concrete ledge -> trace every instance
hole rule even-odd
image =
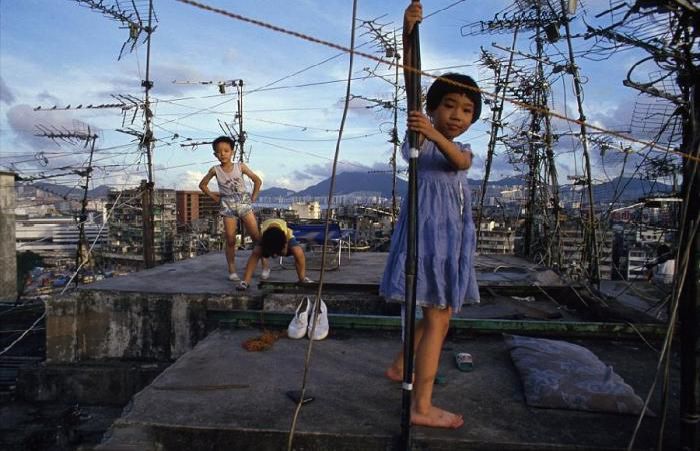
[[[388,303],[376,294],[362,293],[350,291],[345,293],[339,292],[328,292],[324,293],[322,298],[327,305],[330,311],[347,314],[378,315],[400,315],[400,305],[396,303]],[[293,313],[296,309],[304,297],[308,296],[313,301],[317,293],[312,294],[296,293],[271,293],[264,297],[262,310],[265,312],[282,312]]]
[[[206,335],[206,313],[207,299],[201,295],[163,295],[81,290],[48,302],[46,327],[47,331],[47,363],[70,363],[88,360],[119,359],[161,361],[170,361],[185,353]]]
[[[235,429],[174,426],[163,424],[135,424],[118,420],[112,427],[111,435],[120,441],[113,443],[109,440],[94,449],[102,451],[118,451],[137,450],[142,451],[212,450],[261,451],[277,451],[287,449],[289,430]],[[387,436],[345,433],[329,433],[298,431],[294,437],[292,449],[308,451],[395,451],[405,451],[399,447],[399,435]],[[413,433],[419,437],[414,437],[411,450],[452,451],[581,451],[623,451],[625,448],[569,445],[545,443],[530,443],[484,442],[471,440],[439,438]],[[126,433],[131,437],[130,441],[124,442]]]
[[[635,339],[642,337],[649,339],[662,339],[667,331],[667,326],[656,324],[630,324],[607,322],[551,321],[481,319],[473,319],[453,317],[450,321],[451,333],[490,334],[513,333],[523,333],[528,335],[561,337]],[[211,320],[218,319],[222,326],[237,327],[241,325],[286,327],[293,318],[293,313],[240,311],[231,311],[227,312],[211,312]],[[331,328],[366,330],[372,331],[381,330],[401,330],[401,318],[393,316],[336,314],[327,314]]]

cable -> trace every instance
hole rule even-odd
[[[346,53],[355,54],[371,60],[392,66],[397,65],[406,71],[418,73],[427,77],[437,79],[441,77],[417,69],[380,58],[370,54],[352,49],[324,40],[292,30],[208,5],[192,0],[176,0],[183,3],[237,20],[285,34],[304,40],[339,50]],[[589,129],[599,131],[643,146],[642,148],[649,148],[659,152],[673,153],[691,161],[700,161],[700,157],[688,155],[681,151],[663,147],[653,143],[634,138],[618,132],[609,130],[578,119],[573,119],[562,114],[521,101],[512,98],[504,97],[505,100],[514,105],[526,109],[555,117]],[[441,79],[443,81],[467,90],[480,92],[483,97],[495,98],[495,94],[450,80]]]
[[[344,107],[339,129],[332,169],[331,178],[328,196],[325,223],[324,242],[322,251],[320,275],[317,294],[312,311],[312,327],[310,333],[310,338],[307,350],[302,381],[301,393],[293,418],[288,439],[287,451],[292,451],[293,440],[297,421],[304,400],[313,344],[315,340],[313,339],[318,321],[317,320],[318,316],[321,312],[322,294],[328,242],[329,228],[335,183],[336,172],[344,126],[347,116],[350,99],[350,92],[352,72],[354,57],[353,51],[355,40],[355,26],[357,6],[357,0],[353,0],[351,29],[350,54]]]
[[[297,139],[282,137],[274,137],[256,134],[252,133],[248,133],[249,136],[254,136],[267,139],[300,142],[320,142],[337,141],[337,138],[327,139]],[[348,137],[343,138],[343,140],[351,140],[362,139],[383,134],[381,131],[368,134]]]

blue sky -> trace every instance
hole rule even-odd
[[[329,176],[345,90],[343,80],[347,74],[349,57],[345,54],[268,87],[279,89],[254,90],[339,54],[336,50],[271,31],[174,1],[155,0],[158,24],[152,40],[151,77],[154,81],[155,180],[158,187],[193,189],[215,160],[209,146],[181,147],[182,140],[205,141],[222,134],[217,121],[233,121],[237,101],[232,89],[222,96],[215,85],[172,83],[244,79],[244,127],[248,134],[249,166],[263,177],[265,189],[274,186],[300,190]],[[145,74],[146,45],[139,44],[135,50],[116,60],[129,32],[118,23],[70,0],[1,0],[0,5],[0,164],[25,176],[67,173],[50,181],[74,187],[81,179],[69,171],[86,163],[87,150],[35,136],[37,125],[72,130],[87,126],[99,130],[94,185],[107,184],[118,186],[136,185],[146,175],[144,160],[131,136],[115,130],[126,128],[141,129],[140,113],[132,126],[130,113],[124,118],[118,109],[54,111],[32,111],[37,107],[114,103],[113,95],[144,96],[140,84]],[[503,56],[491,43],[510,46],[512,35],[504,34],[462,37],[460,27],[478,20],[487,20],[512,3],[499,0],[488,2],[463,1],[426,19],[421,28],[423,69],[438,75],[448,65],[482,80],[492,75],[477,63],[481,46]],[[247,1],[208,0],[208,4],[343,45],[349,45],[352,4],[351,0]],[[586,82],[586,112],[591,122],[616,130],[626,129],[637,93],[621,85],[627,70],[640,56],[625,51],[603,62],[579,60]],[[346,123],[339,171],[389,170],[391,112],[366,108],[366,102],[355,99]],[[380,18],[388,30],[401,24],[404,2],[358,1],[358,19]],[[460,140],[471,142],[477,157],[470,177],[482,177],[489,125],[481,120]],[[379,78],[352,81],[352,94],[389,100],[394,88]],[[559,80],[553,88],[553,109],[576,118],[571,80]],[[580,173],[580,153],[567,152],[566,143],[560,142],[557,161],[564,176]],[[502,154],[494,165],[493,179],[508,175],[513,171]],[[356,78],[367,74],[364,68],[374,68],[377,63],[357,56],[353,71]],[[456,3],[452,0],[424,1],[425,15]],[[605,0],[586,1],[587,20],[608,6]],[[518,44],[519,51],[529,52],[531,32],[523,32]],[[394,71],[384,64],[376,72],[388,75]],[[399,134],[404,136],[404,117],[400,113]],[[369,40],[359,30],[358,45]],[[321,82],[331,83],[302,87],[293,86]],[[374,52],[372,46],[364,45],[363,51]],[[582,24],[578,20],[573,26],[580,31]],[[590,46],[590,42],[581,41],[577,46]],[[482,117],[491,115],[485,108]]]

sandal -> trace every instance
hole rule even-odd
[[[469,372],[473,370],[473,359],[471,354],[462,352],[460,353],[455,353],[455,362],[458,369],[463,372]]]
[[[245,291],[248,289],[249,285],[247,282],[243,281],[241,281],[239,285],[236,288],[237,291]]]

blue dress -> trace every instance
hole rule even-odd
[[[479,295],[474,265],[474,257],[476,249],[476,236],[471,207],[471,193],[468,185],[467,170],[455,170],[433,142],[425,138],[418,160],[418,253],[416,303],[420,306],[443,308],[452,307],[454,313],[458,312],[464,303],[479,303]],[[407,195],[403,201],[392,239],[390,250],[380,287],[380,293],[388,302],[405,302],[405,266],[407,239],[408,202]],[[407,140],[401,150],[406,159],[408,151]],[[470,146],[455,142],[464,151],[470,150]]]

